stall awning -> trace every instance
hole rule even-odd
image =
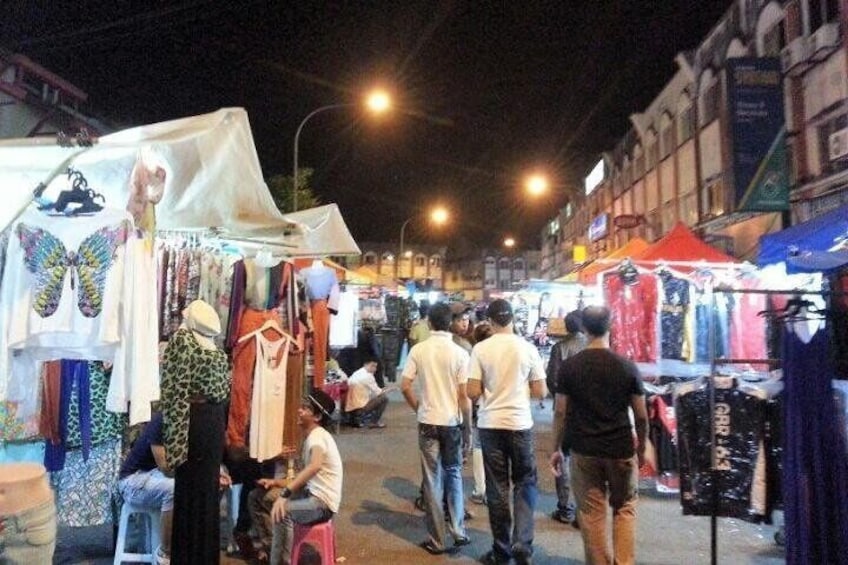
[[[578,281],[583,284],[594,284],[598,274],[612,267],[611,260],[638,257],[650,244],[640,237],[636,237],[627,242],[625,245],[609,253],[599,260],[589,264],[577,273]]]
[[[823,272],[837,269],[848,264],[848,205],[844,205],[839,208],[810,220],[775,233],[761,236],[758,263],[759,267],[786,262],[786,273]]]
[[[678,263],[684,263],[691,262],[694,267],[699,262],[708,263],[736,263],[737,259],[722,252],[706,243],[695,235],[684,223],[678,222],[668,233],[641,253],[637,260],[645,262],[660,262],[664,261]]]
[[[163,229],[223,228],[233,235],[248,236],[280,232],[293,227],[277,209],[264,181],[246,112],[243,108],[225,108],[212,113],[132,128],[101,137],[93,147],[61,147],[49,138],[0,141],[0,186],[6,202],[0,214],[0,226],[8,225],[14,215],[31,197],[33,189],[56,172],[60,173],[49,186],[44,196],[50,197],[67,188],[67,181],[63,171],[69,164],[84,174],[90,188],[104,195],[107,207],[125,208],[129,197],[130,175],[140,155],[150,167],[161,166],[166,172],[164,197],[157,207],[157,227]]]

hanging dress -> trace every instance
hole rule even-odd
[[[834,374],[829,328],[819,328],[808,341],[800,336],[794,326],[784,333],[784,376],[785,384],[783,474],[793,479],[783,481],[783,489],[787,564],[827,563],[837,565],[848,564],[848,456],[843,435],[839,428],[831,381]]]
[[[277,457],[283,449],[283,435],[286,401],[286,374],[290,341],[287,337],[273,341],[263,336],[261,331],[255,334],[256,346],[256,356],[251,403],[250,434],[250,457],[256,459],[260,462]]]

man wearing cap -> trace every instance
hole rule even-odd
[[[417,414],[418,436],[423,478],[423,495],[427,516],[428,538],[420,546],[433,555],[447,552],[443,498],[447,498],[448,520],[448,532],[453,538],[455,548],[471,543],[466,533],[461,470],[462,466],[462,423],[470,418],[470,405],[466,392],[467,373],[469,357],[467,352],[453,342],[449,328],[452,321],[451,309],[446,303],[438,302],[429,310],[430,338],[412,347],[403,371],[402,392],[407,402]],[[416,395],[412,385],[416,379],[420,384],[420,400]]]
[[[492,550],[483,556],[482,563],[505,564],[514,559],[519,565],[532,563],[534,528],[533,515],[538,494],[537,475],[532,428],[533,424],[530,398],[543,399],[547,393],[543,363],[537,349],[513,332],[513,311],[509,302],[499,299],[492,302],[485,312],[492,324],[494,335],[474,346],[471,356],[468,390],[471,399],[481,398],[478,421],[486,478],[486,497],[493,540]],[[511,513],[510,494],[513,509]]]
[[[467,339],[470,323],[471,308],[462,302],[454,302],[450,307],[452,317],[452,321],[450,326],[450,330],[453,335],[453,341],[470,354],[472,347],[471,342]]]

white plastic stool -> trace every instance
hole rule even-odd
[[[144,508],[124,501],[121,512],[113,565],[120,565],[125,562],[138,562],[156,564],[156,559],[155,553],[160,544],[160,526],[161,514],[159,508]],[[149,552],[143,553],[125,553],[125,545],[128,532],[129,519],[132,514],[142,515],[147,534],[145,536],[150,545]],[[143,516],[149,516],[149,521],[143,518]]]

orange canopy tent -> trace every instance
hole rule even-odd
[[[629,258],[634,259],[639,258],[640,254],[650,247],[650,244],[640,237],[636,237],[628,242],[623,246],[611,252],[600,259],[589,264],[578,272],[577,276],[579,283],[586,285],[595,284],[597,275],[613,266],[612,260]]]

